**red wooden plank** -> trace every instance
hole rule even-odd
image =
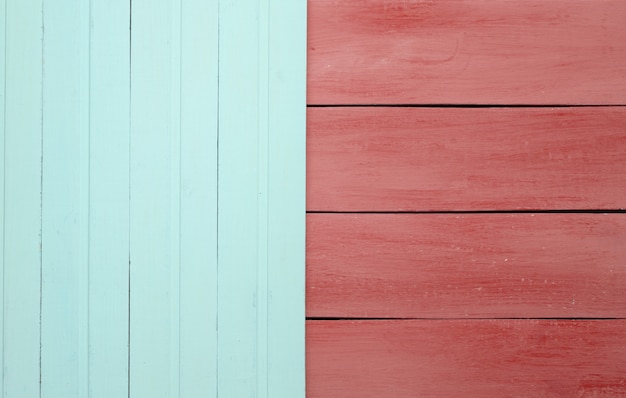
[[[626,107],[584,107],[572,108],[310,108],[308,112],[307,175],[307,206],[308,210],[357,211],[509,210],[530,209],[616,209],[626,207]]]
[[[308,104],[466,103],[545,104],[625,104],[626,98],[626,2],[619,0],[521,0],[501,1],[479,0],[309,0],[308,54]]]
[[[307,218],[307,317],[407,318],[504,317],[540,318],[545,317],[626,317],[626,214],[309,214]]]
[[[590,321],[506,320],[404,321],[307,321],[307,398],[452,397],[597,397],[614,398],[626,396],[626,320]]]

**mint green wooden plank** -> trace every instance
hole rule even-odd
[[[293,1],[271,1],[269,12],[269,45],[270,49],[269,68],[269,162],[268,287],[268,397],[305,397],[305,360],[304,356],[305,340],[305,283],[305,191],[306,119],[306,0]]]
[[[257,312],[260,304],[268,299],[258,295],[258,272],[265,272],[259,268],[259,227],[266,215],[266,209],[259,207],[258,198],[267,195],[266,187],[260,185],[259,141],[267,138],[259,135],[267,133],[259,131],[259,119],[263,98],[259,98],[259,42],[267,38],[259,35],[259,8],[262,1],[220,0],[219,63],[219,115],[218,262],[218,396],[229,397],[251,397],[263,392],[258,389],[258,364],[265,359],[259,357],[259,344],[265,344],[258,340],[259,326],[263,327],[264,320],[259,325]]]
[[[88,330],[89,198],[89,150],[90,142],[89,99],[89,4],[78,0],[66,0],[62,2],[45,2],[43,11],[45,31],[44,38],[43,132],[42,240],[43,245],[42,260],[41,369],[41,397],[85,397],[88,390]]]
[[[4,216],[3,225],[3,303],[2,370],[3,376],[1,393],[3,397],[35,398],[39,396],[39,331],[41,202],[40,197],[41,163],[41,91],[42,87],[41,56],[42,21],[41,16],[41,1],[8,0],[2,3],[1,28],[3,36],[0,41],[4,47],[2,53],[3,109],[3,185],[4,190],[2,212]]]
[[[304,395],[304,186],[306,2],[237,1],[220,0],[219,154],[218,307],[218,392],[224,396],[291,397]]]
[[[171,0],[148,4],[133,4],[131,148],[131,353],[130,386],[131,396],[142,397],[216,396],[216,321],[217,279],[216,275],[217,159],[217,4],[198,0]]]
[[[160,0],[149,2],[132,2],[131,139],[130,264],[130,397],[171,397],[177,387],[176,375],[172,373],[172,367],[178,366],[176,353],[177,342],[172,340],[178,329],[177,303],[179,299],[177,287],[170,281],[179,262],[179,255],[176,242],[179,225],[177,202],[173,196],[178,184],[177,174],[179,154],[172,149],[172,144],[176,144],[178,131],[177,118],[172,112],[174,91],[179,91],[179,87],[171,86],[178,83],[172,74],[172,63],[180,60],[172,55],[172,2],[168,0]]]
[[[91,0],[91,6],[90,103],[90,177],[89,282],[89,398],[127,397],[128,389],[128,326],[129,220],[129,192],[130,42],[129,38],[130,4],[125,0]]]
[[[186,0],[182,6],[181,58],[181,183],[180,202],[182,207],[180,231],[181,269],[180,279],[181,287],[180,362],[180,397],[202,396],[206,398],[216,397],[217,387],[217,162],[217,51],[218,17],[217,2],[201,0]]]

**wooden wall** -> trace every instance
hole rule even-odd
[[[303,397],[305,393],[304,328],[306,1],[235,0],[0,0],[0,398],[82,398]]]
[[[626,395],[626,131],[626,3],[615,0],[588,1],[374,0],[310,0],[308,49],[307,254],[307,391],[309,397],[496,397],[618,397]]]

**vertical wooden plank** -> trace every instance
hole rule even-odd
[[[259,207],[267,194],[265,185],[261,185],[262,174],[259,153],[260,142],[267,138],[266,126],[259,128],[260,108],[267,105],[259,103],[268,100],[259,95],[260,79],[268,77],[259,75],[259,42],[268,38],[259,31],[260,10],[267,1],[221,0],[219,20],[219,84],[218,249],[218,396],[228,397],[265,396],[257,389],[259,362],[266,360],[258,356],[264,342],[258,340],[259,325],[258,306],[264,306],[267,298],[258,295],[258,272],[266,272],[256,267],[266,267],[265,259],[259,257],[259,233],[264,234],[260,225],[266,222],[267,209]]]
[[[167,0],[149,2],[132,2],[131,77],[131,165],[130,177],[131,187],[130,212],[130,397],[171,397],[177,380],[172,380],[172,366],[179,366],[172,357],[173,350],[172,331],[178,328],[178,319],[173,318],[177,300],[176,286],[172,286],[171,275],[179,260],[176,246],[172,242],[177,238],[178,222],[175,218],[179,209],[173,208],[173,193],[177,186],[176,169],[179,155],[173,151],[172,146],[176,139],[172,135],[173,129],[177,130],[176,117],[172,115],[173,92],[180,88],[171,86],[177,82],[172,75],[172,62],[179,61],[178,54],[173,54],[172,33],[172,2]]]
[[[41,69],[42,37],[42,1],[7,0],[0,3],[0,31],[0,38],[2,58],[0,62],[0,78],[4,87],[1,103],[3,119],[0,124],[4,130],[2,144],[3,190],[2,206],[3,222],[2,245],[3,249],[2,292],[2,370],[0,393],[1,397],[16,397],[33,398],[39,396],[40,290],[41,210],[41,107],[42,73]]]
[[[287,5],[283,2],[221,0],[220,5],[219,61],[220,65],[219,112],[218,298],[218,394],[225,396],[290,397],[304,395],[304,195],[305,28],[305,1]]]
[[[180,286],[180,397],[200,396],[207,397],[217,397],[217,161],[217,87],[218,3],[201,0],[186,0],[182,5],[181,40],[181,126],[180,203],[181,207],[180,232]]]
[[[86,396],[88,392],[89,357],[88,329],[89,309],[88,283],[89,277],[89,148],[90,144],[89,95],[90,12],[89,3],[73,0],[66,0],[60,3],[45,3],[43,12],[45,29],[44,44],[43,133],[42,240],[42,278],[41,397],[70,397]]]
[[[128,338],[129,206],[129,174],[130,44],[130,3],[125,0],[92,0],[91,27],[90,118],[91,143],[89,148],[90,158],[90,218],[89,239],[90,249],[88,286],[89,290],[89,398],[125,397],[128,393]]]
[[[305,341],[304,305],[305,249],[305,210],[306,96],[306,17],[307,1],[271,1],[269,11],[269,138],[269,166],[268,291],[268,397],[305,397],[305,363],[304,359]]]
[[[133,4],[131,95],[131,290],[130,394],[139,397],[216,396],[217,245],[217,2],[168,0],[149,4]]]

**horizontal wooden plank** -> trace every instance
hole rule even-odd
[[[626,214],[494,214],[309,214],[307,220],[307,317],[437,318],[462,317],[626,317]]]
[[[597,397],[614,398],[626,396],[626,320],[585,321],[519,320],[460,320],[438,321],[428,320],[402,321],[307,321],[307,398],[430,397]]]
[[[626,2],[619,0],[522,0],[500,1],[472,0],[310,0],[309,5],[308,72],[309,79],[308,104],[387,104],[391,103],[448,104],[454,103],[511,104],[625,104],[626,97]]]
[[[626,207],[626,107],[522,108],[355,108],[310,108],[308,112],[307,209],[321,211],[394,211],[568,209],[617,209]]]

